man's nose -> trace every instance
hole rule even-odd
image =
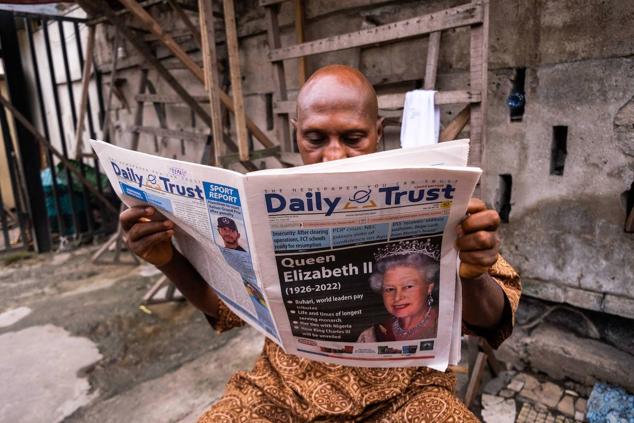
[[[341,141],[337,138],[332,137],[329,141],[324,151],[322,161],[324,162],[336,160],[341,159],[347,157],[346,154],[345,147]]]

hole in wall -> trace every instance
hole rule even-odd
[[[502,223],[509,223],[509,218],[511,210],[512,174],[499,174],[499,180],[498,197],[496,203],[498,212],[500,216]]]
[[[265,96],[266,121],[266,128],[270,131],[274,129],[273,106],[273,94],[268,92]]]
[[[525,109],[525,104],[526,100],[525,95],[525,84],[526,68],[516,68],[511,92],[507,98],[507,105],[509,108],[511,122],[518,122],[522,121],[523,116]]]
[[[628,233],[634,233],[634,182],[632,182],[629,190],[625,191],[621,196],[625,206],[625,217],[624,231]]]
[[[554,126],[553,129],[552,145],[551,150],[551,157],[550,174],[562,176],[564,173],[565,162],[567,154],[567,144],[568,126]]]

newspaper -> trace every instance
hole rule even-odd
[[[175,223],[175,247],[186,257],[231,310],[291,354],[330,363],[367,367],[427,366],[442,371],[459,360],[461,320],[460,288],[457,278],[456,227],[465,214],[468,203],[482,170],[466,166],[469,147],[468,139],[411,149],[388,151],[331,162],[286,169],[272,169],[242,174],[229,170],[163,158],[121,148],[99,141],[91,142],[116,193],[127,206],[150,205]]]

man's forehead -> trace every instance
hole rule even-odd
[[[323,77],[303,89],[301,94],[298,99],[297,106],[298,118],[299,120],[307,118],[314,114],[333,113],[341,112],[358,114],[373,118],[376,113],[376,98],[373,92],[369,92],[366,88],[359,84],[355,83],[346,83],[346,81],[338,78],[333,78]]]

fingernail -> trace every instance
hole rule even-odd
[[[169,228],[173,227],[173,222],[169,220],[165,220],[167,221],[164,221],[164,226]]]

